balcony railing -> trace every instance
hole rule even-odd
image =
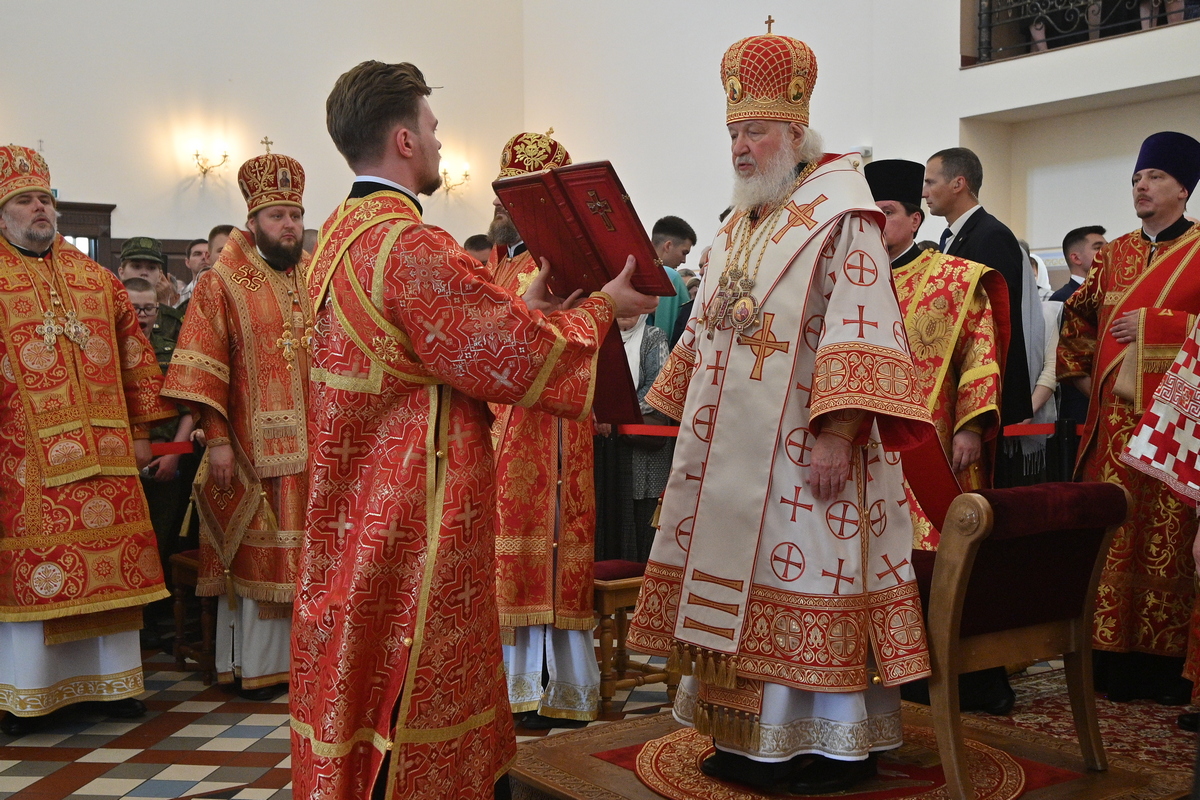
[[[1200,0],[978,0],[978,62],[987,62],[1138,31],[1200,17]]]

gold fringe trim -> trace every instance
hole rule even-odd
[[[59,424],[39,429],[37,432],[39,437],[46,438],[62,433],[82,428],[83,423],[79,420],[73,420]]]
[[[260,603],[275,603],[290,604],[294,601],[295,585],[291,583],[272,583],[243,581],[236,576],[231,575],[236,596],[254,600]],[[229,584],[225,576],[200,578],[194,591],[197,597],[219,596],[228,594]]]
[[[124,608],[48,620],[43,623],[44,642],[47,646],[72,642],[130,631],[142,630],[143,624],[143,606],[133,606]]]
[[[293,611],[293,607],[291,603],[260,602],[258,606],[258,611],[257,616],[259,620],[270,620],[291,619]]]
[[[53,608],[45,609],[38,606],[32,606],[25,608],[12,608],[0,613],[0,622],[24,622],[46,620],[136,606],[140,607],[158,600],[171,597],[171,593],[160,583],[156,587],[125,592],[123,596],[117,599],[96,601],[86,600],[69,605],[57,605]]]
[[[553,623],[553,627],[559,630],[582,630],[586,631],[595,629],[597,625],[596,618],[590,615],[579,618],[556,615]]]
[[[715,652],[675,641],[668,656],[666,668],[667,672],[677,672],[684,676],[695,676],[698,680],[721,688],[736,689],[737,659],[735,655]]]
[[[499,613],[499,622],[502,627],[514,628],[555,623],[555,616],[553,610],[518,613]]]
[[[1163,373],[1170,369],[1174,362],[1174,358],[1167,359],[1163,358],[1143,358],[1141,365],[1144,372],[1157,373]]]
[[[282,463],[261,466],[255,463],[255,472],[260,479],[279,477],[301,473],[307,468],[307,454],[302,452]]]
[[[48,488],[56,487],[102,473],[99,464],[93,463],[92,465],[75,471],[56,476],[45,476],[43,480],[43,485]],[[133,474],[137,474],[136,468]]]
[[[759,749],[761,740],[761,720],[759,716],[748,712],[729,709],[698,700],[693,717],[693,724],[696,731],[703,735],[711,736],[718,742],[745,751],[755,751]]]

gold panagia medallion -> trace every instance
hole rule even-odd
[[[733,304],[729,313],[731,324],[739,334],[756,324],[759,314],[758,303],[752,295],[746,294],[738,298]]]

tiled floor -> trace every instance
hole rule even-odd
[[[174,661],[160,652],[145,660],[147,718],[136,721],[113,721],[78,708],[65,709],[48,718],[39,732],[17,739],[0,734],[0,800],[117,800],[121,798],[148,800],[203,796],[225,800],[291,800],[287,695],[268,702],[248,702],[215,686],[206,688],[195,673],[173,671]],[[617,693],[618,711],[602,715],[592,726],[638,714],[658,713],[668,701],[664,684],[653,684]],[[519,743],[565,730],[535,731],[517,730]],[[1031,674],[1061,668],[1061,662],[1046,662],[1028,668]],[[663,660],[630,654],[633,660],[661,664]]]
[[[203,795],[217,800],[291,800],[289,737],[286,694],[269,702],[248,702],[215,686],[205,687],[197,673],[175,672],[173,659],[160,652],[144,659],[146,693],[141,697],[150,711],[142,721],[112,721],[77,707],[65,709],[49,717],[38,732],[18,739],[0,734],[0,800],[165,800]],[[615,697],[620,709],[591,725],[624,718],[628,714],[657,713],[667,702],[666,685],[658,684],[620,692]],[[518,741],[526,741],[562,731],[518,731]],[[632,659],[646,662],[649,657],[632,655]]]
[[[175,672],[173,659],[160,653],[145,660],[147,717],[137,721],[113,721],[77,707],[65,709],[49,717],[38,732],[18,739],[0,735],[0,800],[63,800],[170,799],[200,795],[241,800],[291,800],[287,696],[260,703],[246,701],[215,686],[206,688],[195,673]]]

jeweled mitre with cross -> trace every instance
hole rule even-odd
[[[734,213],[717,235],[691,321],[647,400],[682,422],[675,457],[641,597],[629,636],[629,646],[649,653],[678,655],[721,668],[707,672],[731,684],[737,675],[818,691],[859,691],[868,685],[867,654],[873,646],[881,678],[890,685],[926,675],[929,665],[914,574],[910,564],[911,532],[899,455],[880,435],[882,417],[930,421],[917,384],[881,234],[881,216],[873,203],[857,154],[826,157],[774,215],[759,214],[757,231],[747,215]],[[850,481],[834,500],[817,501],[807,483],[816,436],[829,420],[865,412],[852,452]],[[721,298],[717,279],[733,261],[740,242],[765,242],[754,291],[760,309],[757,322],[739,331],[730,315],[705,314]]]

